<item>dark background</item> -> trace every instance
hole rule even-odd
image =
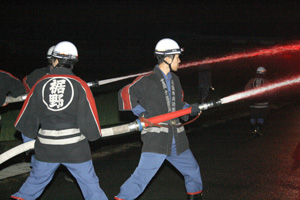
[[[75,67],[74,72],[87,81],[98,80],[143,72],[151,70],[156,63],[153,53],[156,44],[161,38],[169,37],[177,41],[185,50],[182,63],[201,60],[208,56],[215,57],[283,44],[293,43],[299,39],[300,33],[300,1],[279,1],[272,3],[265,1],[244,1],[240,3],[213,0],[209,1],[48,1],[44,3],[37,1],[0,1],[0,53],[1,69],[11,72],[20,79],[33,70],[47,65],[46,54],[49,47],[65,40],[73,42],[79,50],[79,62]],[[228,78],[233,82],[240,80],[244,82],[254,74],[256,68],[261,65],[265,66],[273,77],[283,76],[288,72],[298,71],[298,52],[261,58],[244,59],[232,62],[226,62],[214,65],[214,80],[217,80],[216,74],[228,74],[221,79]],[[183,69],[181,76],[188,77],[189,82],[194,83],[196,77],[194,72],[198,67]]]
[[[167,37],[175,39],[185,50],[181,63],[201,60],[207,57],[218,57],[286,44],[296,44],[300,37],[300,2],[296,0],[292,1],[277,1],[273,3],[266,1],[244,1],[240,3],[213,0],[207,1],[73,1],[49,1],[45,3],[34,1],[0,1],[0,69],[7,70],[21,79],[33,70],[47,65],[46,54],[49,47],[65,40],[73,42],[77,47],[79,54],[79,63],[75,65],[74,72],[86,81],[99,80],[150,71],[156,63],[153,53],[156,43],[161,39]],[[248,106],[236,102],[206,111],[196,122],[187,127],[193,151],[199,160],[205,185],[204,198],[242,199],[290,199],[299,195],[298,173],[291,174],[289,168],[292,161],[291,156],[299,140],[297,132],[299,119],[298,114],[299,96],[294,96],[295,104],[291,104],[289,108],[277,106],[268,119],[264,135],[261,139],[248,139],[248,115],[243,115]],[[247,81],[253,76],[258,66],[265,66],[268,70],[267,74],[273,79],[300,74],[299,52],[295,51],[266,57],[257,57],[224,62],[211,65],[213,84],[216,90],[209,98],[222,97],[242,90]],[[95,167],[100,179],[101,185],[110,197],[117,194],[120,186],[128,177],[137,165],[140,146],[127,151],[116,145],[118,149],[117,153],[95,159]],[[142,199],[153,199],[153,194],[160,196],[171,194],[181,199],[185,195],[183,183],[174,173],[173,168],[164,167],[162,172],[147,189]],[[65,173],[60,173],[43,195],[45,199],[57,198],[57,195],[78,198],[80,190],[65,180]],[[181,80],[186,96],[196,93],[194,84],[197,84],[197,72],[202,66],[182,69],[177,73]],[[139,134],[131,134],[99,141],[93,147],[105,154],[116,144],[139,140]],[[24,176],[2,181],[2,196],[8,196],[16,191],[25,180]],[[286,103],[281,96],[295,94],[299,89],[294,86],[293,90],[280,91],[280,105]],[[108,91],[120,89],[125,83],[105,85],[103,90]],[[200,124],[207,125],[208,129],[202,130]],[[62,182],[66,187],[60,187]],[[115,173],[121,171],[125,173]]]

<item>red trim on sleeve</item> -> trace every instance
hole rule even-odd
[[[98,113],[96,105],[95,100],[90,89],[86,83],[87,82],[85,82],[81,79],[79,77],[75,77],[73,76],[72,78],[80,82],[81,85],[84,89],[86,93],[88,102],[89,102],[90,107],[93,115],[100,134],[102,136],[100,124],[99,119]]]
[[[1,73],[4,73],[17,80],[19,80],[19,79],[10,73],[3,70],[0,70]]]
[[[22,81],[23,81],[23,84],[26,90],[26,92],[27,94],[30,90],[30,88],[26,81],[27,81],[27,76],[25,76]]]
[[[131,86],[132,86],[142,78],[146,76],[148,76],[154,72],[150,72],[150,73],[143,75],[142,75],[138,77],[130,84],[126,86],[122,89],[121,94],[120,94],[123,101],[123,109],[126,110],[131,110],[132,108],[132,104],[131,104],[129,91]]]
[[[180,101],[184,102],[184,91],[182,89],[182,100]]]
[[[32,91],[31,89],[25,100],[25,102],[24,102],[20,112],[19,113],[14,125],[16,128],[18,121],[19,123],[19,121],[25,110],[28,104],[28,102],[32,95],[35,87],[36,85],[39,81],[37,81],[37,83],[32,87]]]
[[[129,90],[132,85],[133,84],[130,84],[128,85],[122,89],[121,93],[121,97],[123,101],[123,109],[126,110],[131,110],[132,108],[132,106],[130,100]]]

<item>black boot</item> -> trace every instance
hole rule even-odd
[[[202,193],[198,193],[200,194],[192,195],[188,195],[188,196],[187,200],[202,200]]]

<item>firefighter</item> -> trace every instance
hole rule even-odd
[[[7,105],[5,102],[6,96],[18,97],[19,96],[25,94],[25,89],[20,80],[14,76],[10,73],[2,70],[0,70],[0,105],[3,106]],[[2,121],[1,114],[0,116],[0,132],[1,134],[1,129]]]
[[[144,190],[152,178],[166,159],[179,170],[184,177],[185,181],[185,185],[189,199],[202,199],[202,181],[200,173],[200,168],[189,147],[189,143],[183,126],[177,127],[180,123],[179,118],[162,123],[161,124],[169,127],[149,127],[141,131],[141,138],[143,142],[142,152],[139,163],[134,172],[121,187],[119,194],[114,198],[117,200],[131,200],[137,198]],[[178,76],[172,71],[177,71],[181,62],[179,57],[183,50],[179,46],[176,41],[166,38],[159,41],[155,48],[155,55],[158,60],[158,65],[155,66],[153,71],[143,76],[138,77],[130,84],[126,86],[119,91],[119,107],[120,111],[131,110],[135,116],[147,118],[183,109],[191,106],[183,101],[183,91]],[[200,113],[198,105],[193,103],[191,116],[194,116]],[[174,197],[170,196],[165,199],[173,199]],[[184,116],[183,119],[187,120],[188,116]]]
[[[267,115],[269,103],[266,98],[267,97],[258,97],[256,98],[252,98],[249,102],[250,114],[250,118],[251,134],[261,136],[262,134],[262,128],[265,121],[265,119]],[[254,88],[260,87],[269,82],[267,78],[266,79],[266,74],[267,70],[262,66],[261,66],[257,68],[255,77],[250,79],[246,85],[244,90],[248,90]]]
[[[22,132],[25,136],[36,140],[35,145],[35,156],[33,156],[31,161],[32,169],[29,176],[18,192],[12,195],[11,198],[16,199],[35,199],[39,197],[49,182],[51,181],[56,170],[60,165],[64,165],[76,179],[82,192],[84,199],[91,200],[97,199],[102,200],[107,200],[108,198],[100,187],[98,178],[95,172],[91,158],[91,153],[89,145],[89,141],[95,141],[101,137],[101,131],[95,102],[92,94],[86,83],[81,79],[73,74],[72,69],[75,64],[78,60],[78,54],[76,46],[69,41],[64,41],[57,44],[52,53],[51,61],[53,68],[49,74],[40,79],[30,91],[19,115],[15,123],[16,129]]]
[[[47,66],[43,68],[39,68],[35,70],[28,75],[23,78],[23,85],[25,86],[26,92],[27,93],[29,93],[30,90],[34,85],[37,81],[45,75],[49,74],[53,67],[51,63],[51,61],[52,53],[55,47],[55,44],[48,49],[46,57],[48,64]],[[34,150],[30,150],[25,153],[26,155],[26,160],[24,161],[31,161],[31,157],[34,153]],[[65,175],[65,180],[69,181],[70,182],[74,182],[73,178],[67,173]],[[23,134],[21,134],[23,141],[24,142],[28,142],[32,140],[34,139],[32,139],[27,137]]]
[[[47,52],[47,57],[48,63],[47,67],[37,69],[32,72],[28,75],[23,78],[23,85],[24,85],[26,89],[26,93],[28,93],[33,86],[37,81],[38,80],[42,77],[47,74],[49,74],[52,69],[51,61],[51,57],[53,50],[55,46],[55,45],[49,48]]]

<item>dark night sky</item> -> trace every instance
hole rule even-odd
[[[46,63],[46,53],[49,47],[61,41],[66,40],[73,42],[77,47],[79,52],[79,61],[78,66],[92,72],[102,72],[102,77],[116,77],[117,72],[137,73],[148,67],[152,68],[155,63],[153,52],[155,45],[160,38],[171,37],[186,49],[186,60],[191,55],[201,58],[213,53],[206,51],[210,45],[214,48],[217,42],[212,38],[253,38],[276,39],[287,41],[298,40],[300,35],[300,1],[278,1],[275,5],[264,1],[246,1],[242,3],[234,3],[227,1],[136,1],[93,1],[71,1],[67,3],[60,1],[49,1],[45,4],[31,1],[12,1],[8,3],[0,2],[0,42],[1,68],[5,70],[10,71],[20,77],[36,68],[43,67]],[[210,38],[206,42],[204,38]]]

